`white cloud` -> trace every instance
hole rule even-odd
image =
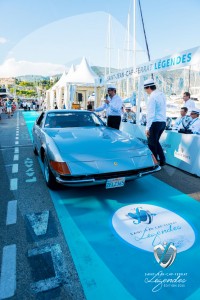
[[[5,44],[7,41],[4,37],[0,37],[0,44]]]
[[[49,76],[57,74],[62,73],[65,69],[64,65],[55,64],[49,63],[35,63],[28,61],[16,61],[15,58],[9,58],[1,65],[0,66],[0,77],[14,77],[24,75],[36,75]]]

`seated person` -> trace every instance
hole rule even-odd
[[[167,117],[166,120],[166,125],[165,130],[171,130],[172,128],[171,127],[172,119],[169,117]]]
[[[191,120],[189,124],[189,130],[193,131],[191,132],[195,134],[200,134],[200,121],[199,117],[200,111],[196,109],[194,110],[192,110],[190,114],[191,118]]]
[[[140,118],[140,124],[144,126],[146,126],[147,121],[146,114],[142,114]]]
[[[182,115],[178,118],[177,118],[173,126],[172,125],[172,130],[178,130],[187,128],[189,123],[191,119],[188,115],[187,117],[188,108],[186,107],[182,107],[180,111],[180,115]]]
[[[125,111],[122,117],[122,121],[126,122],[129,121],[133,123],[136,123],[136,114],[133,112],[132,112],[131,108],[132,110],[132,105],[130,104],[126,104],[125,107]]]

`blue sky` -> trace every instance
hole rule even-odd
[[[127,41],[127,15],[130,10],[131,22],[130,26],[132,35],[133,27],[132,23],[133,5],[133,0],[61,0],[0,0],[1,13],[0,22],[0,77],[28,74],[37,74],[46,75],[58,73],[69,67],[72,62],[79,63],[83,55],[89,60],[90,64],[103,66],[108,65],[107,37],[108,33],[108,14],[112,14],[111,25],[111,67],[126,67],[127,63]],[[192,48],[200,45],[199,33],[200,23],[200,0],[141,0],[146,33],[150,51],[151,59],[157,59],[170,54]],[[147,56],[145,52],[145,46],[138,6],[137,7],[136,16],[137,60],[137,64],[147,61]],[[131,54],[128,63],[131,68],[132,60]],[[132,36],[129,48],[133,48]]]

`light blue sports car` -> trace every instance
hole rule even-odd
[[[57,183],[68,186],[83,186],[105,184],[105,188],[112,188],[124,186],[126,181],[133,180],[160,170],[160,168],[157,162],[148,147],[138,140],[121,131],[107,127],[104,123],[94,112],[79,110],[56,110],[43,111],[36,121],[33,128],[33,141],[34,153],[39,155],[44,165],[44,177],[49,188],[54,189],[57,187]]]

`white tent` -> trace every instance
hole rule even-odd
[[[54,108],[54,104],[57,104],[58,108],[62,108],[64,102],[65,108],[70,108],[76,92],[78,97],[80,93],[82,98],[83,95],[83,99],[82,103],[84,107],[86,107],[86,103],[90,94],[95,91],[95,103],[96,101],[99,90],[97,87],[100,87],[100,82],[99,78],[96,73],[92,70],[84,56],[81,62],[79,66],[75,69],[74,65],[71,66],[69,71],[66,75],[66,72],[63,73],[60,79],[51,89],[47,91],[46,98],[48,108]],[[71,91],[73,91],[73,95],[70,95]]]
[[[89,65],[85,57],[84,56],[80,64],[77,68],[76,71],[68,76],[67,81],[68,79],[68,83],[73,84],[88,86],[98,86],[99,84],[99,78],[94,72]]]
[[[64,71],[61,77],[58,81],[59,82],[56,82],[54,86],[50,89],[55,90],[57,90],[55,89],[61,88],[65,86],[66,86],[66,78],[67,76],[66,71]]]

